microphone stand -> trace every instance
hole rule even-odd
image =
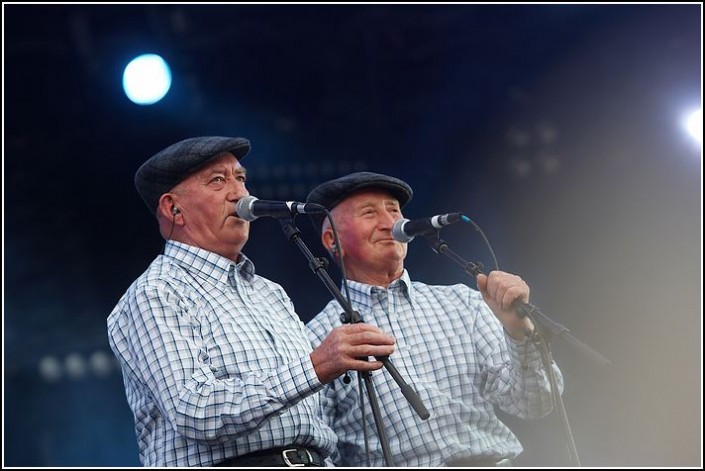
[[[557,382],[551,366],[553,362],[549,345],[550,335],[556,335],[566,340],[577,348],[590,359],[603,365],[612,364],[609,360],[583,342],[571,335],[567,328],[544,315],[539,308],[532,304],[516,300],[513,305],[520,317],[528,316],[536,326],[536,331],[530,340],[534,341],[539,347],[543,363],[547,373],[552,393],[554,404],[560,416],[564,430],[567,450],[572,466],[581,466],[573,436],[568,419],[564,403],[561,396],[558,392]],[[424,234],[434,252],[443,254],[459,265],[469,274],[476,276],[483,273],[481,264],[466,261],[460,256],[449,248],[447,243],[439,237],[439,231],[435,230]]]
[[[315,257],[308,248],[302,239],[300,231],[294,224],[294,216],[289,220],[283,218],[279,219],[282,228],[289,241],[296,244],[309,262],[309,267],[320,279],[328,290],[338,302],[345,312],[341,316],[342,323],[354,323],[363,322],[359,313],[352,308],[330,277],[325,268],[326,264],[324,259]],[[379,406],[372,382],[370,372],[358,372],[364,381],[386,465],[394,466],[386,434],[383,429]],[[387,356],[376,356],[375,358],[380,361],[400,387],[402,393],[421,419],[426,420],[431,415],[412,387],[407,384]]]
[[[607,365],[612,362],[583,342],[573,336],[566,327],[551,319],[541,312],[538,307],[530,303],[523,303],[518,301],[513,304],[520,317],[529,316],[534,323],[540,326],[550,334],[559,336],[570,343],[593,361],[599,364]],[[445,241],[439,238],[437,231],[424,234],[434,252],[444,254],[463,268],[469,274],[476,276],[483,273],[481,264],[477,264],[472,262],[468,262],[450,249]]]

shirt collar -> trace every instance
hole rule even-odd
[[[414,289],[409,276],[408,271],[404,268],[402,275],[391,283],[389,285],[386,289],[393,291],[401,291],[412,304],[414,301]],[[367,297],[371,296],[372,290],[375,289],[385,289],[378,286],[363,283],[352,280],[347,280],[349,290],[353,293]]]
[[[231,270],[237,271],[246,281],[251,282],[255,275],[255,268],[253,262],[241,252],[237,263],[225,257],[210,251],[173,240],[167,240],[165,245],[164,256],[173,259],[181,266],[187,270],[195,273],[204,278],[217,282],[227,283],[229,274]]]

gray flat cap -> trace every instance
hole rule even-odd
[[[322,205],[330,211],[347,197],[358,190],[370,188],[382,189],[388,191],[398,200],[401,208],[412,199],[413,190],[407,183],[397,178],[381,174],[369,172],[356,172],[321,184],[314,188],[307,196],[307,203],[314,203]],[[320,234],[325,215],[310,215],[313,224]]]
[[[225,152],[230,152],[240,161],[247,155],[251,147],[248,139],[239,137],[204,136],[186,139],[169,146],[148,159],[137,171],[134,179],[137,190],[151,212],[155,214],[160,196],[168,192],[191,173],[197,169],[209,160]]]

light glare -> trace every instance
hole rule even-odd
[[[125,69],[123,76],[123,87],[126,94],[130,100],[137,104],[144,105],[154,104],[165,96],[169,89],[171,84],[171,74],[170,69],[166,62],[159,56],[155,54],[144,54],[132,60]]]
[[[691,114],[687,120],[687,128],[689,133],[700,143],[702,143],[702,109],[699,109]]]

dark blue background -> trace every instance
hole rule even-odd
[[[86,5],[3,5],[4,52],[4,370],[4,464],[11,466],[138,466],[134,431],[119,372],[113,364],[95,369],[88,359],[109,352],[104,321],[121,295],[163,247],[156,224],[133,188],[133,173],[146,158],[174,141],[198,135],[232,135],[250,137],[254,147],[247,159],[251,193],[264,199],[301,200],[316,183],[356,170],[378,171],[404,178],[416,192],[404,215],[411,218],[461,210],[481,226],[495,249],[501,268],[520,274],[532,286],[532,302],[614,362],[610,368],[597,367],[561,339],[553,340],[554,354],[566,377],[565,402],[580,456],[587,466],[702,466],[702,276],[702,150],[682,129],[683,116],[701,105],[702,5],[264,5]],[[330,297],[274,220],[257,220],[245,250],[262,274],[284,285],[305,321],[317,313]],[[175,83],[164,101],[148,108],[131,104],[121,92],[121,70],[133,55],[144,51],[162,54],[171,65]],[[520,466],[566,465],[559,418],[554,414],[535,422],[506,418],[526,447]],[[406,264],[415,279],[433,283],[472,282],[461,269],[431,251],[423,241],[413,241]],[[491,263],[487,251],[471,227],[455,225],[442,234],[464,258]],[[321,254],[318,241],[306,220],[298,221],[311,250]],[[63,366],[53,379],[39,374],[53,359]],[[63,368],[87,360],[85,370]]]

